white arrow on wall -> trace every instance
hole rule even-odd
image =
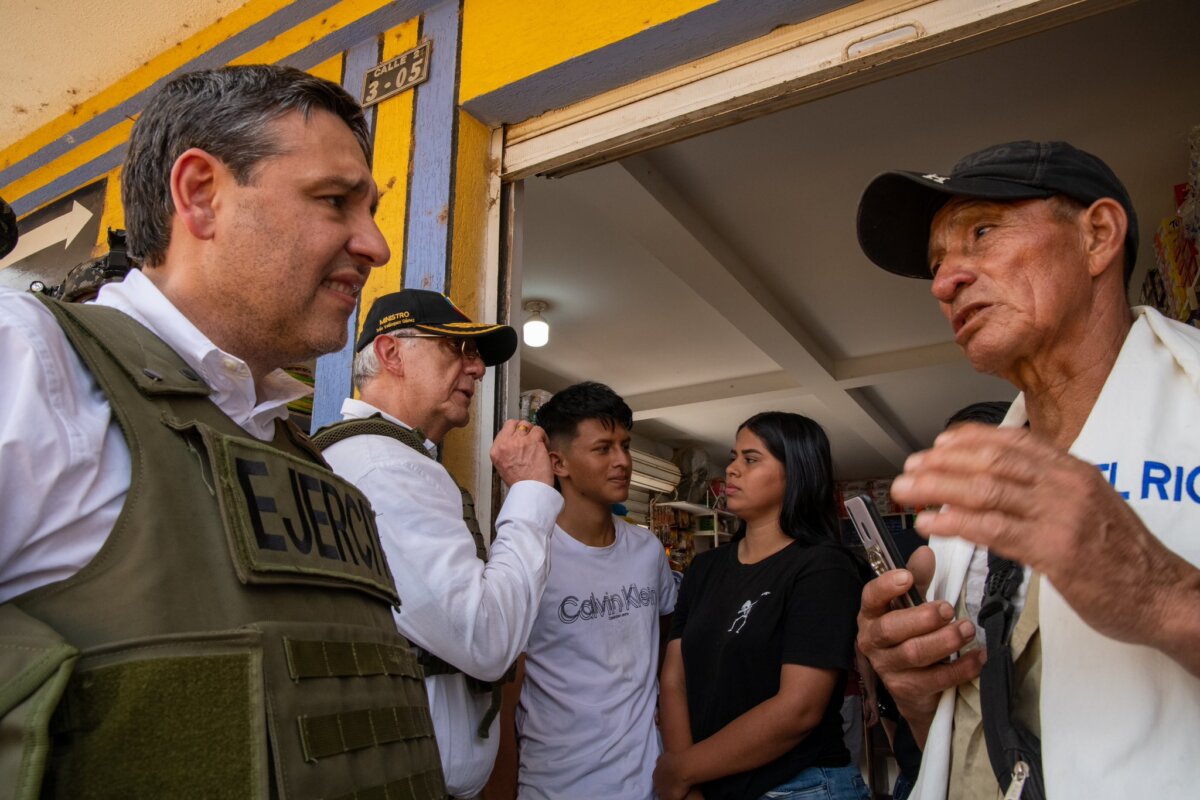
[[[0,269],[6,268],[34,254],[65,240],[64,250],[71,244],[94,214],[77,201],[73,201],[72,209],[61,216],[51,220],[21,235],[15,249],[6,257],[0,260]]]

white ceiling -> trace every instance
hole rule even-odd
[[[3,78],[3,99],[0,103],[0,148],[8,146],[139,68],[146,61],[196,33],[245,3],[241,0],[118,0],[0,0],[0,27],[5,45],[0,50],[0,74]]]
[[[872,176],[888,168],[947,171],[959,156],[992,143],[1020,138],[1064,139],[1103,157],[1126,182],[1141,216],[1141,266],[1153,261],[1152,237],[1158,221],[1173,211],[1172,186],[1185,180],[1188,166],[1187,131],[1200,123],[1200,3],[1189,0],[1147,1],[561,179],[526,180],[524,209],[523,297],[550,301],[551,343],[538,351],[522,346],[522,388],[557,389],[580,379],[602,380],[627,397],[636,412],[635,431],[674,447],[697,442],[720,461],[739,423],[757,411],[775,408],[809,414],[827,428],[839,479],[892,476],[906,453],[929,443],[952,412],[971,401],[1011,398],[1013,390],[1000,380],[975,374],[957,350],[924,282],[892,276],[873,267],[860,252],[853,232],[858,196]]]

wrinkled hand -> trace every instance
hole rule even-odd
[[[554,481],[548,449],[548,440],[544,431],[539,427],[523,421],[507,420],[495,439],[490,454],[492,462],[502,481],[509,487],[522,480],[535,480],[552,486]]]
[[[653,774],[653,782],[655,790],[661,800],[691,800],[693,793],[690,786],[681,773],[682,761],[678,753],[663,753],[659,758]]]
[[[914,608],[890,610],[890,601],[904,594],[915,580],[922,596],[934,571],[934,554],[928,547],[921,547],[909,559],[909,570],[893,570],[867,583],[863,591],[859,616],[857,644],[893,697],[901,714],[907,719],[919,745],[923,744],[943,690],[973,679],[980,673],[985,656],[982,650],[973,650],[952,661],[946,659],[974,640],[975,626],[968,620],[953,621],[953,607],[945,601],[924,603]]]
[[[1180,643],[1158,641],[1168,609],[1177,604],[1181,585],[1195,584],[1198,571],[1159,542],[1094,466],[1061,451],[1025,429],[998,429],[977,425],[962,425],[940,435],[931,449],[911,456],[893,486],[893,496],[901,503],[923,506],[949,505],[941,511],[924,511],[915,522],[921,535],[959,536],[1027,565],[1046,576],[1071,607],[1096,631],[1121,641],[1154,645],[1169,652]]]

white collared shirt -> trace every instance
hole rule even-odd
[[[0,288],[0,480],[0,603],[30,590],[74,575],[97,554],[117,521],[130,485],[131,464],[128,447],[103,393],[66,338],[56,320],[37,298],[27,293]],[[249,368],[241,359],[220,350],[141,273],[134,269],[122,283],[106,284],[95,302],[121,310],[157,334],[212,388],[212,401],[251,436],[261,440],[273,439],[276,420],[287,417],[286,404],[311,390],[279,369],[265,378],[263,396],[259,400]]]
[[[520,481],[512,486],[498,516],[487,564],[477,559],[475,543],[463,519],[462,495],[444,466],[391,437],[361,434],[331,445],[323,454],[336,473],[361,489],[376,511],[379,534],[402,602],[395,617],[399,631],[415,644],[480,680],[498,680],[523,650],[536,616],[549,570],[548,546],[564,500],[551,486],[535,481]],[[472,797],[481,791],[494,765],[500,734],[495,720],[488,738],[478,737],[477,727],[492,698],[469,691],[461,673],[426,677],[426,688],[448,790],[453,797]],[[343,419],[361,419],[379,413],[392,422],[411,427],[361,400],[346,399],[342,408]],[[434,453],[433,443],[426,441],[426,449]]]

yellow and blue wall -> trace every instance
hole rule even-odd
[[[294,66],[340,83],[354,96],[360,96],[365,70],[428,39],[433,43],[428,81],[367,109],[375,148],[374,174],[382,192],[377,220],[393,251],[392,261],[372,273],[359,305],[363,310],[379,295],[408,286],[444,291],[476,318],[495,318],[495,309],[481,308],[488,251],[487,226],[495,196],[488,191],[500,169],[492,143],[494,129],[604,92],[845,4],[845,0],[498,0],[249,0],[244,6],[148,61],[145,65],[0,152],[0,192],[21,219],[89,184],[104,183],[104,198],[96,250],[104,250],[106,227],[124,227],[119,195],[119,174],[133,120],[161,84],[183,71],[241,63],[280,63]],[[313,419],[320,424],[336,419],[342,398],[350,396],[350,347],[318,360]],[[457,431],[446,444],[447,464],[463,482],[474,483],[474,436]],[[355,315],[349,340],[353,342],[359,316]]]

